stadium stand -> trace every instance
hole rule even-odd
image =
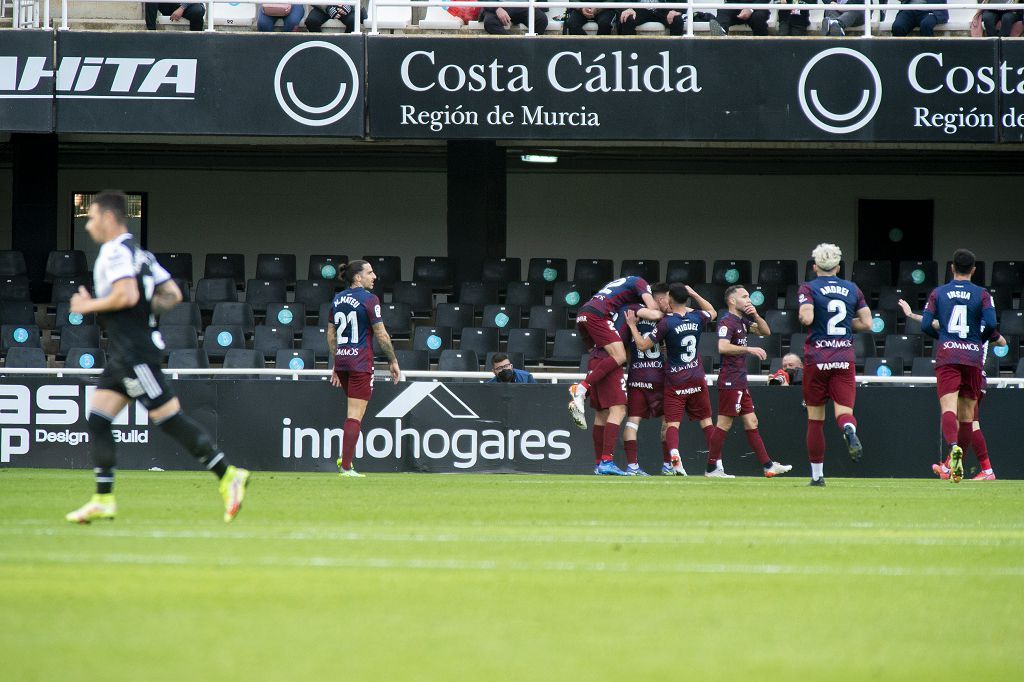
[[[896,286],[923,286],[930,289],[937,286],[938,276],[938,265],[936,261],[900,261],[896,282]]]
[[[8,276],[0,277],[0,301],[31,301],[29,279],[23,275],[12,275]]]
[[[203,313],[212,312],[217,303],[228,302],[237,302],[238,298],[235,280],[229,277],[219,277],[215,278],[202,278],[196,285],[194,300],[198,305]]]
[[[47,368],[47,359],[43,349],[38,347],[16,346],[9,349],[3,348],[6,352],[5,361],[5,367],[10,368]]]
[[[430,286],[414,281],[399,281],[394,284],[393,295],[393,301],[408,305],[415,317],[423,318],[432,316],[434,306],[434,293]]]
[[[253,311],[257,313],[265,313],[268,306],[273,303],[282,303],[287,301],[287,286],[284,280],[273,280],[251,279],[247,281],[245,301],[252,306]]]
[[[915,358],[923,357],[923,343],[921,335],[900,335],[890,334],[885,337],[883,355],[884,357],[889,358],[897,357],[902,359],[904,366],[913,366]]]
[[[159,317],[160,325],[189,325],[197,329],[202,328],[202,317],[198,305],[190,302],[181,302]]]
[[[507,347],[508,351],[522,353],[527,364],[538,364],[542,363],[546,355],[545,331],[541,329],[524,329],[511,329],[508,336]]]
[[[464,327],[460,333],[460,339],[459,348],[463,350],[471,350],[477,353],[478,357],[484,357],[487,353],[499,351],[499,332],[497,328],[492,328]]]
[[[480,371],[480,363],[476,352],[471,350],[464,350],[446,349],[440,354],[438,362],[438,371],[450,371],[471,372]]]
[[[8,250],[0,250],[0,277],[13,277],[27,274],[27,269],[26,262],[24,256],[20,251]]]
[[[245,333],[242,327],[238,325],[222,325],[211,324],[203,331],[203,349],[211,359],[222,360],[229,349],[245,349]]]
[[[53,282],[51,292],[51,306],[55,307],[59,303],[69,301],[72,295],[76,293],[80,287],[84,287],[92,293],[92,284],[91,275],[86,274],[73,277],[58,277]]]
[[[255,350],[234,348],[227,351],[224,358],[223,365],[224,369],[261,369],[265,367],[264,355]]]
[[[5,324],[0,327],[0,335],[2,335],[2,341],[0,341],[0,349],[7,350],[20,347],[35,348],[41,348],[40,337],[40,328],[36,325],[13,325]]]
[[[883,376],[887,375],[892,376],[902,376],[904,372],[903,362],[901,358],[872,357],[865,360],[863,371],[865,375]]]
[[[727,287],[736,284],[745,285],[753,281],[752,274],[752,263],[748,260],[717,260],[713,262],[711,283]]]
[[[209,359],[205,350],[198,348],[196,349],[177,349],[170,352],[167,365],[169,369],[205,369],[210,367]]]
[[[561,258],[531,258],[528,263],[527,281],[536,284],[542,284],[549,292],[556,282],[568,281],[568,260]]]
[[[319,310],[320,306],[324,304],[330,304],[335,293],[335,287],[329,282],[310,279],[297,281],[294,290],[294,301],[295,303],[304,305],[307,311]]]
[[[316,281],[319,280],[338,281],[338,276],[343,267],[348,261],[348,257],[344,255],[314,254],[309,257],[307,275],[307,279]]]
[[[505,298],[505,304],[509,306],[516,306],[523,310],[528,310],[533,306],[544,304],[545,291],[543,286],[527,281],[524,282],[510,282],[507,287]]]
[[[203,279],[226,278],[231,279],[237,288],[241,288],[244,284],[246,279],[245,266],[245,258],[243,254],[231,253],[211,253],[206,255]]]
[[[161,324],[159,329],[164,342],[165,347],[168,352],[185,349],[194,349],[199,348],[197,328],[189,324]]]
[[[637,276],[643,278],[650,284],[660,281],[661,266],[659,260],[633,259],[624,259],[621,264],[619,272],[619,277]]]
[[[153,254],[159,264],[175,279],[180,279],[185,281],[189,284],[193,284],[193,258],[191,253],[183,252],[161,252]]]
[[[484,281],[459,282],[458,289],[457,299],[460,304],[481,308],[485,305],[492,304],[497,304],[499,301],[499,287],[497,283]],[[501,291],[504,291],[510,282],[506,281],[501,284]]]
[[[294,286],[296,279],[296,255],[279,253],[273,254],[262,254],[257,255],[256,280],[274,280],[283,281],[290,286]]]
[[[457,340],[463,327],[472,327],[475,318],[473,306],[456,303],[439,303],[435,310],[434,319],[434,323],[439,326],[444,326],[452,328]]]
[[[575,261],[573,273],[573,280],[577,285],[590,288],[595,290],[614,279],[614,271],[612,259],[579,259]]]
[[[1003,288],[1015,292],[1020,292],[1024,287],[1024,261],[994,261],[992,267],[990,286],[994,288]]]
[[[399,365],[403,370],[426,371],[430,370],[430,360],[429,355],[426,351],[403,349],[396,349],[395,352]]]
[[[409,339],[412,333],[413,309],[408,304],[395,302],[396,303],[382,304],[382,320],[390,335],[394,338]],[[326,327],[326,321],[320,325]]]
[[[57,359],[64,359],[72,348],[99,348],[100,344],[100,331],[98,326],[92,324],[90,325],[70,325],[66,326],[62,329],[57,353],[56,352]]]
[[[84,252],[80,250],[58,250],[49,253],[46,264],[45,277],[45,282],[54,282],[61,278],[77,278],[89,275],[90,273]]]
[[[255,317],[254,310],[248,302],[221,302],[214,306],[211,319],[211,325],[236,325],[240,327],[246,337],[251,337],[255,327]]]
[[[363,260],[369,261],[377,277],[375,286],[375,290],[381,293],[391,293],[394,287],[395,283],[402,279],[401,264],[401,258],[397,256],[375,255],[371,256],[364,256]]]
[[[498,291],[504,292],[510,282],[522,280],[522,262],[520,258],[491,258],[484,261],[482,272],[482,281],[487,284],[494,285]]]
[[[553,347],[550,357],[545,359],[545,364],[571,366],[576,365],[580,355],[588,352],[577,330],[561,329],[555,331]]]
[[[499,329],[501,336],[507,336],[510,329],[521,327],[521,314],[520,307],[516,305],[489,305],[484,307],[482,314],[482,327],[494,327]]]
[[[667,264],[665,276],[665,281],[669,283],[680,283],[692,285],[707,283],[707,275],[706,262],[701,260],[669,260]]]
[[[305,324],[306,314],[306,306],[302,303],[272,303],[267,306],[266,317],[267,323],[292,329],[296,333],[300,333]]]
[[[447,257],[419,256],[414,259],[413,274],[413,281],[440,292],[450,292],[454,284],[454,272],[452,264]]]
[[[12,324],[16,325],[35,324],[36,320],[35,313],[35,309],[31,302],[27,301],[0,301],[0,324]],[[88,319],[83,316],[83,323]]]
[[[757,284],[779,288],[797,284],[797,273],[798,265],[796,260],[763,260],[759,262]]]
[[[448,327],[440,327],[428,325],[417,325],[414,331],[412,343],[413,350],[422,350],[428,352],[431,361],[436,361],[443,350],[452,348],[452,329]]]
[[[856,260],[853,265],[853,273],[851,279],[863,290],[879,287],[891,286],[893,282],[891,261],[878,261]]]
[[[280,349],[275,353],[275,368],[280,369],[290,369],[294,370],[315,369],[315,354],[310,350]]]
[[[97,347],[73,347],[68,350],[64,362],[64,367],[87,369],[103,369],[106,365],[106,356],[104,351]]]
[[[276,356],[278,350],[289,350],[293,347],[295,334],[291,327],[265,324],[256,326],[253,341],[253,349],[268,359]]]
[[[300,350],[309,350],[313,352],[317,361],[327,361],[331,356],[328,349],[327,340],[327,330],[326,326],[313,326],[307,325],[303,330],[300,345]]]

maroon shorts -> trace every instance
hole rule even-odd
[[[627,417],[636,417],[644,419],[651,418],[660,418],[663,414],[663,388],[652,389],[642,388],[627,384]]]
[[[960,397],[976,400],[981,398],[984,378],[981,368],[966,365],[950,364],[936,367],[937,389],[939,396],[957,392]]]
[[[803,397],[807,406],[823,406],[830,399],[837,404],[852,408],[854,407],[856,396],[855,367],[853,362],[849,362],[847,368],[818,369],[817,363],[806,363],[803,372]]]
[[[626,385],[624,369],[620,366],[608,374],[597,385],[591,385],[588,394],[591,406],[596,410],[608,409],[614,406],[627,404]],[[591,355],[588,365],[588,372],[601,360],[608,355],[601,353]]]
[[[347,397],[367,401],[371,400],[373,389],[373,372],[361,372],[336,370],[335,372]]]
[[[718,393],[718,416],[735,417],[750,414],[754,412],[754,405],[749,390],[743,389],[725,389],[719,388]]]
[[[681,422],[684,413],[688,416],[690,421],[699,421],[712,418],[712,414],[709,393],[706,381],[702,379],[698,381],[677,385],[664,384],[664,417],[666,422]]]
[[[591,312],[582,310],[577,313],[576,324],[585,348],[597,348],[602,349],[611,344],[624,342],[616,329],[613,322],[606,318],[598,316]]]

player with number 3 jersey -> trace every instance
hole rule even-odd
[[[835,244],[822,243],[812,251],[813,267],[817,277],[804,283],[798,291],[800,321],[808,330],[804,351],[803,394],[808,413],[807,445],[812,474],[811,485],[824,487],[823,466],[825,445],[823,428],[826,401],[833,400],[837,424],[842,431],[851,457],[856,461],[860,459],[863,449],[857,433],[857,422],[853,414],[856,392],[853,334],[871,330],[871,313],[859,288],[853,282],[837,277],[843,253]]]

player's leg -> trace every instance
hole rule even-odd
[[[979,463],[980,472],[971,480],[995,480],[996,478],[990,459],[987,448],[987,444],[981,428],[980,422],[975,420],[972,425],[973,426],[972,439],[972,446]]]
[[[672,387],[665,385],[664,390],[663,402],[665,437],[665,446],[668,451],[673,474],[679,476],[687,476],[686,472],[682,465],[679,447],[679,428],[684,410],[684,403],[681,397],[676,394]]]
[[[592,428],[592,438],[595,462],[594,473],[599,475],[599,468],[604,446],[604,429],[607,422],[608,414],[608,409],[598,409],[595,405],[594,396],[591,396],[591,403],[595,410],[594,424]]]
[[[604,350],[603,356],[596,356],[590,361],[586,378],[570,387],[571,402],[569,407],[574,419],[579,424],[579,416],[583,412],[585,395],[591,390],[602,383],[606,377],[622,367],[628,361],[625,347],[612,321],[581,314],[577,327],[585,331],[585,339],[590,339],[596,347]]]
[[[863,453],[863,447],[857,432],[857,421],[853,414],[856,396],[855,371],[852,366],[847,370],[833,370],[829,372],[828,389],[829,397],[833,400],[836,422],[847,442],[849,455],[854,462],[859,461]]]
[[[740,403],[742,391],[730,389],[718,388],[718,414],[716,424],[709,443],[710,456],[716,461],[721,461],[724,444],[735,417],[739,415]]]
[[[706,382],[702,382],[701,391],[686,397],[685,409],[690,421],[698,422],[705,438],[708,449],[707,465],[705,475],[720,478],[735,478],[725,473],[720,457],[712,451],[712,442],[715,436],[716,429],[712,420],[712,411],[710,401],[710,392]]]
[[[614,461],[614,454],[622,424],[626,415],[626,408],[623,392],[623,399],[620,403],[612,404],[608,409],[608,415],[604,428],[602,453],[598,471],[602,475],[612,475],[625,476],[626,472],[618,468]]]
[[[112,428],[112,421],[121,410],[128,404],[129,400],[125,394],[116,390],[100,388],[91,397],[87,421],[89,434],[90,452],[94,468],[96,491],[92,498],[80,508],[67,514],[65,520],[75,523],[88,523],[93,520],[104,519],[112,520],[116,514],[116,504],[113,493],[114,471],[116,463],[115,444]],[[101,387],[106,376],[106,371],[101,379]]]
[[[627,468],[626,470],[628,475],[647,475],[639,468],[638,457],[638,431],[641,420],[641,417],[627,416],[622,435],[623,443],[626,456]]]
[[[811,471],[811,485],[818,486],[824,486],[823,468],[825,448],[824,430],[825,404],[815,405],[807,404],[808,421],[806,439],[806,444]]]
[[[343,430],[342,456],[337,461],[340,477],[364,477],[354,469],[353,462],[360,433],[361,425],[368,403],[372,396],[373,384],[373,371],[368,372],[336,372],[340,386],[345,391],[347,398],[347,412]]]
[[[936,368],[937,391],[939,396],[939,400],[941,417],[940,421],[942,436],[946,445],[950,471],[950,479],[958,483],[962,478],[962,472],[963,448],[970,445],[969,441],[959,443],[960,437],[959,400],[963,385],[963,378],[960,365],[944,365]],[[964,434],[969,436],[970,432]]]
[[[741,414],[741,421],[749,444],[762,466],[765,477],[771,478],[791,471],[792,466],[779,463],[773,460],[768,454],[758,429],[759,423],[755,412],[751,411]],[[753,406],[751,401],[750,407],[752,411]]]
[[[963,479],[963,458],[966,451],[970,448],[973,438],[973,428],[976,400],[961,392],[957,397],[956,406],[956,414],[958,419],[956,440],[950,450],[950,479],[957,483]]]
[[[672,458],[666,437],[667,428],[667,424],[662,413],[660,428],[660,435],[663,458],[663,463],[661,471],[662,475],[676,475],[672,463]]]

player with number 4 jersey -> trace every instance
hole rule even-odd
[[[963,479],[963,450],[971,445],[978,400],[982,397],[985,342],[998,347],[1007,343],[999,333],[994,306],[989,292],[970,281],[976,267],[974,253],[960,248],[954,254],[951,266],[952,281],[931,291],[921,319],[921,331],[938,340],[936,355],[936,375],[941,414],[942,435],[948,447],[950,479],[956,483]]]
[[[843,253],[835,244],[822,243],[812,251],[813,267],[817,277],[804,283],[798,291],[800,321],[808,330],[804,351],[803,395],[808,412],[807,447],[812,472],[811,485],[824,486],[823,467],[825,447],[823,427],[826,401],[833,400],[837,423],[847,441],[849,454],[855,462],[860,459],[863,449],[857,431],[857,422],[853,414],[856,392],[853,334],[871,330],[871,313],[859,288],[853,282],[837,277]]]

